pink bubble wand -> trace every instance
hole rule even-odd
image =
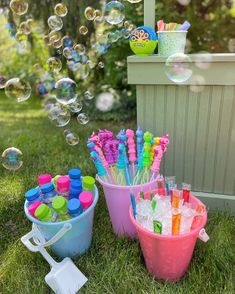
[[[128,140],[127,139],[128,147],[129,161],[131,164],[131,175],[132,179],[134,178],[135,174],[135,162],[137,161],[136,154],[136,147],[134,139],[134,136],[135,134],[133,130],[128,129],[127,131],[126,129],[126,133]]]

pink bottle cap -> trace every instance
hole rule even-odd
[[[41,202],[39,201],[37,201],[35,202],[28,207],[28,210],[29,214],[35,218],[36,218],[34,214],[36,210],[41,204]]]
[[[62,176],[58,178],[57,181],[57,191],[60,192],[65,192],[69,191],[70,187],[70,180],[68,176]]]
[[[51,182],[52,178],[50,174],[43,174],[39,176],[38,179],[39,186],[41,186],[47,184]]]
[[[93,196],[91,192],[83,192],[79,195],[79,199],[81,203],[84,210],[89,208],[91,205],[93,201]]]

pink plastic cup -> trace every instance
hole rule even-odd
[[[129,209],[130,218],[132,223],[135,227],[137,231],[141,247],[142,252],[144,256],[146,266],[148,270],[154,277],[168,281],[172,281],[173,282],[181,279],[185,274],[187,270],[190,263],[195,246],[197,238],[203,239],[203,235],[205,232],[203,228],[206,224],[207,220],[207,211],[204,215],[194,228],[190,231],[192,232],[176,236],[167,236],[155,234],[141,227],[133,217],[132,206]],[[197,198],[191,195],[189,201],[194,207],[199,204],[203,204]]]
[[[50,174],[43,174],[39,176],[38,179],[39,186],[42,186],[51,182],[52,180],[52,178]]]
[[[131,203],[130,198],[130,193],[132,189],[134,195],[138,195],[141,190],[145,192],[150,191],[156,189],[156,180],[150,183],[134,186],[119,186],[111,184],[104,182],[97,176],[97,181],[102,185],[111,221],[114,233],[119,236],[128,236],[132,238],[137,238],[137,233],[135,227],[132,223],[129,216],[129,208]]]

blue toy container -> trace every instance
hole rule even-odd
[[[25,213],[28,219],[34,224],[35,224],[42,234],[46,241],[52,239],[59,231],[63,230],[64,225],[69,222],[71,229],[64,234],[58,241],[51,245],[52,250],[57,256],[62,258],[69,257],[78,257],[85,253],[89,248],[91,244],[93,229],[94,210],[99,198],[98,190],[96,186],[94,186],[93,195],[93,202],[91,206],[84,212],[80,215],[76,217],[69,220],[57,223],[50,223],[42,222],[32,217],[28,212],[27,208],[29,204],[26,200],[24,207]]]

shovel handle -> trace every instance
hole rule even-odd
[[[72,224],[68,223],[66,223],[51,239],[46,242],[44,237],[36,225],[33,225],[31,232],[30,232],[21,238],[22,243],[31,251],[33,252],[37,252],[41,250],[40,249],[41,247],[45,247],[43,248],[50,246],[56,242],[66,234],[72,228]],[[34,245],[30,240],[32,238],[37,245]]]

